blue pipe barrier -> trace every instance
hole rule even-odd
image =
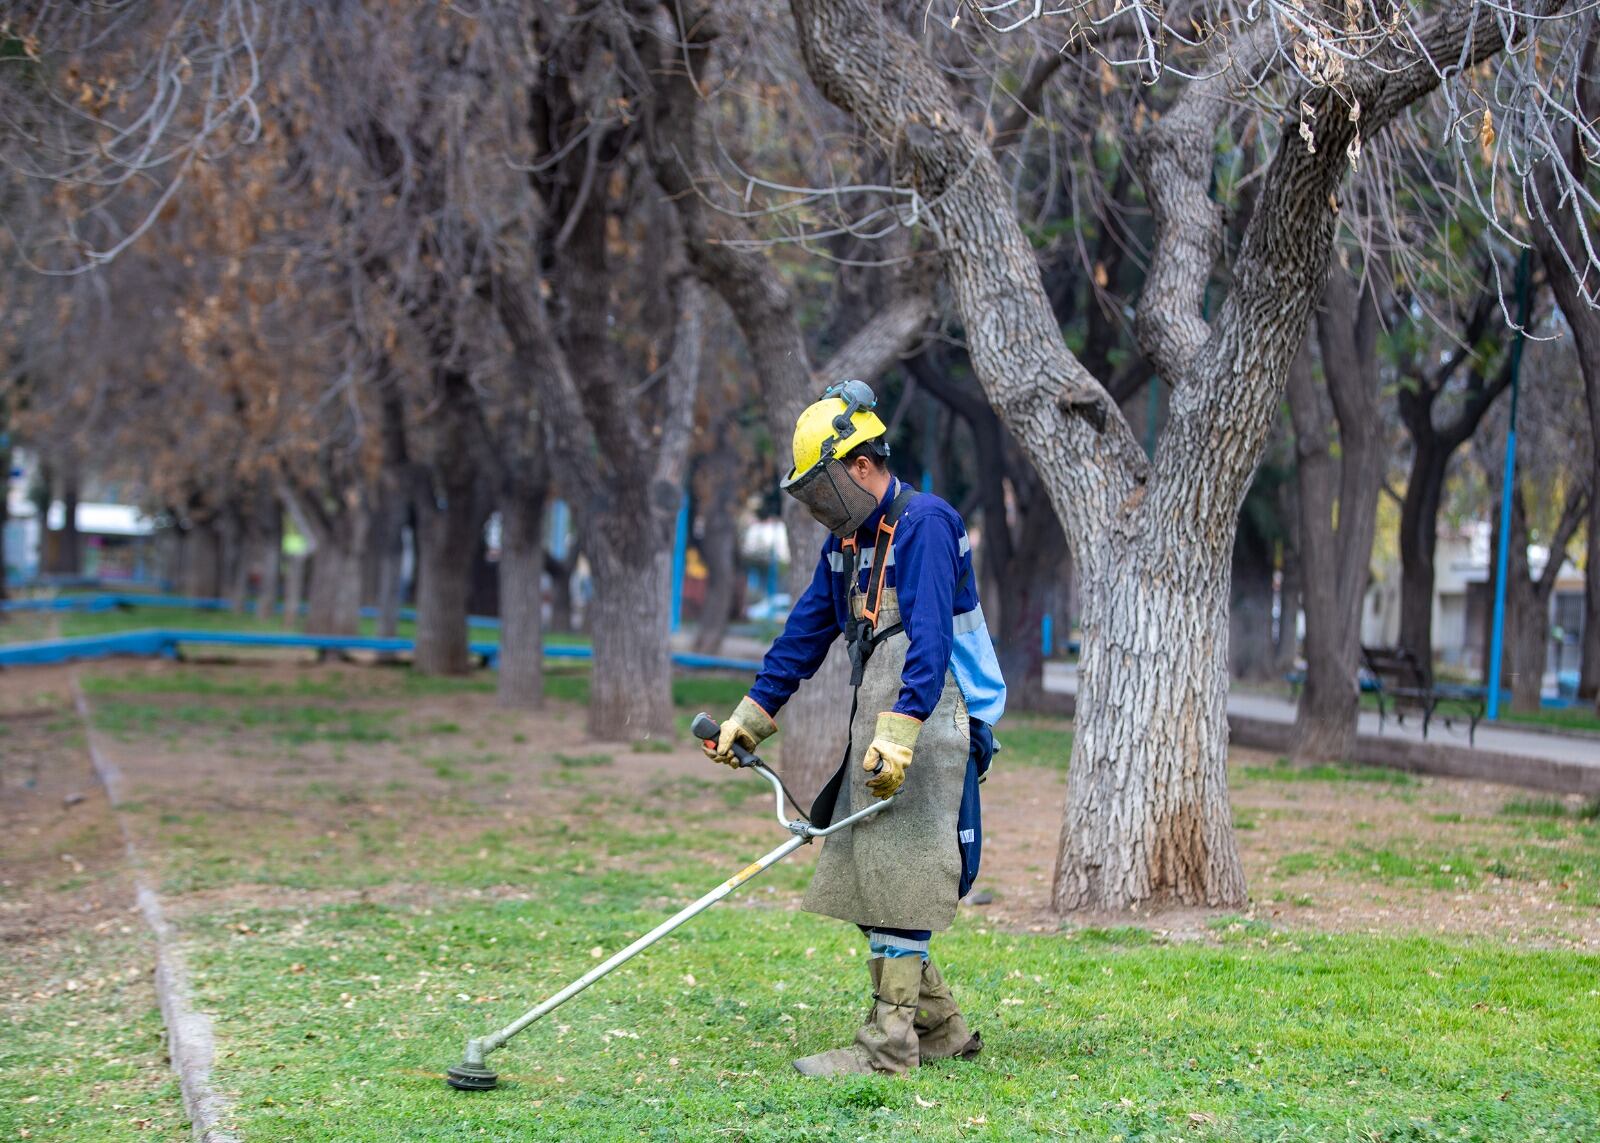
[[[0,645],[0,668],[45,665],[121,656],[175,658],[180,645],[196,645],[335,650],[360,650],[387,653],[413,653],[415,641],[403,638],[208,631],[157,628],[110,634]],[[670,657],[676,667],[756,672],[761,665],[754,661],[678,652]],[[592,649],[586,646],[560,645],[544,647],[546,659],[592,659]],[[500,648],[497,644],[472,643],[469,650],[489,668],[497,668]]]

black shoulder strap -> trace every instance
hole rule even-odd
[[[891,527],[895,525],[910,500],[919,494],[917,489],[903,483],[901,488],[885,512],[884,522]]]

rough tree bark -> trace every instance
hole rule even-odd
[[[1211,324],[1202,316],[1204,292],[1220,249],[1222,207],[1210,195],[1215,135],[1229,106],[1230,75],[1251,75],[1272,49],[1272,25],[1249,26],[1228,45],[1233,67],[1192,83],[1139,140],[1140,172],[1156,223],[1154,253],[1138,312],[1139,339],[1154,367],[1174,388],[1169,421],[1153,462],[1148,462],[1108,394],[1066,348],[994,158],[918,46],[867,0],[791,0],[804,62],[818,88],[893,151],[942,243],[941,252],[980,382],[1046,482],[1080,565],[1083,633],[1077,729],[1053,899],[1060,908],[1123,908],[1138,904],[1239,905],[1246,895],[1226,794],[1226,669],[1228,577],[1234,522],[1327,270],[1345,151],[1355,132],[1326,89],[1302,93],[1320,126],[1315,154],[1307,154],[1290,116],[1234,261],[1231,288]],[[1370,134],[1436,85],[1433,68],[1387,68],[1382,60],[1351,65],[1345,76]],[[1475,61],[1500,47],[1494,20],[1477,10],[1449,9],[1421,29],[1419,46],[1433,57]]]
[[[1535,170],[1536,214],[1533,236],[1557,302],[1573,335],[1585,386],[1593,465],[1589,480],[1590,500],[1587,540],[1584,634],[1578,696],[1600,706],[1600,310],[1588,301],[1598,293],[1592,280],[1586,294],[1575,267],[1583,264],[1584,252],[1575,205],[1561,201],[1555,168],[1547,162]],[[1590,22],[1590,38],[1580,68],[1579,110],[1588,122],[1600,113],[1600,29]],[[1594,157],[1584,153],[1575,126],[1568,126],[1563,133],[1562,158],[1573,175],[1593,177]]]
[[[216,521],[211,515],[193,518],[184,534],[183,590],[186,595],[199,598],[216,598],[221,594],[222,544]]]
[[[497,683],[497,703],[506,708],[537,709],[543,707],[543,684],[542,609],[544,488],[512,487],[500,497],[501,547],[499,566],[500,608],[500,652]]]
[[[415,669],[425,675],[462,675],[472,670],[467,621],[473,557],[490,507],[484,489],[482,458],[489,452],[479,430],[475,397],[467,377],[455,369],[443,369],[437,379],[429,463],[414,466],[411,502],[417,526],[418,571]]]
[[[544,512],[551,484],[545,430],[533,401],[535,388],[531,373],[541,363],[518,358],[513,376],[503,379],[502,391],[492,394],[485,426],[493,445],[493,465],[501,524],[501,546],[498,573],[499,614],[501,623],[497,687],[497,704],[507,708],[537,709],[543,707],[543,644]]]
[[[304,630],[312,634],[349,635],[358,634],[362,559],[370,531],[370,512],[364,491],[350,484],[340,488],[330,479],[320,491],[295,488],[286,481],[280,485],[280,493],[312,550]],[[297,579],[305,574],[293,565],[305,566],[303,556],[291,560],[290,589],[286,594],[286,606],[297,602]]]
[[[551,593],[551,611],[549,627],[554,632],[568,633],[575,630],[572,580],[580,551],[573,545],[568,550],[566,557],[559,560],[548,552],[544,555],[544,572],[550,578]]]
[[[1297,448],[1298,531],[1303,560],[1301,584],[1306,622],[1306,678],[1296,715],[1293,757],[1304,762],[1352,759],[1357,731],[1360,625],[1383,473],[1382,426],[1377,402],[1380,380],[1377,347],[1379,316],[1370,284],[1363,289],[1344,268],[1335,268],[1329,279],[1316,322],[1324,385],[1317,385],[1308,351],[1303,351],[1291,369],[1287,389]]]

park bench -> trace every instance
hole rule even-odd
[[[1365,669],[1375,683],[1373,690],[1377,697],[1381,732],[1387,715],[1391,709],[1401,726],[1408,711],[1422,714],[1422,734],[1425,739],[1435,714],[1439,713],[1447,729],[1452,728],[1453,721],[1448,709],[1459,709],[1469,721],[1469,744],[1475,744],[1475,727],[1485,713],[1485,697],[1481,688],[1455,684],[1436,684],[1428,667],[1412,652],[1403,648],[1371,647],[1363,645],[1361,651]]]

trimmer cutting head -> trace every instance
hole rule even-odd
[[[496,1073],[484,1066],[461,1062],[447,1071],[446,1083],[453,1088],[464,1091],[485,1091],[492,1090],[497,1086],[498,1078]]]

